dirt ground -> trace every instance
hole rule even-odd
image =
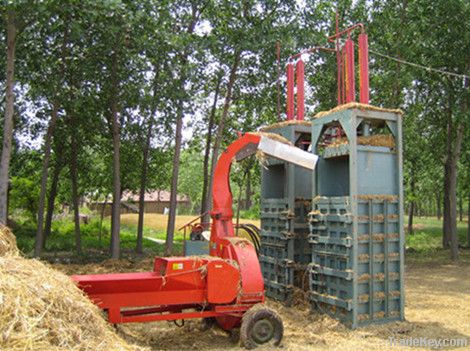
[[[410,258],[406,264],[406,321],[363,328],[353,331],[348,329],[336,321],[316,311],[310,311],[306,304],[288,308],[274,301],[268,301],[268,304],[280,313],[284,322],[285,332],[280,350],[362,350],[409,349],[409,347],[390,347],[389,338],[402,339],[414,338],[451,339],[467,338],[468,346],[460,349],[470,350],[470,250],[464,250],[461,261],[455,264],[442,257],[429,257],[418,260]],[[207,331],[199,331],[199,321],[187,321],[183,327],[179,328],[172,323],[164,322],[122,325],[118,326],[118,333],[129,342],[155,350],[235,350],[240,349],[237,342],[223,331],[213,328]],[[69,274],[100,272],[143,270],[151,269],[151,259],[139,262],[119,261],[106,261],[99,265],[87,265],[81,266],[56,264],[55,267]],[[428,348],[419,347],[420,351]]]

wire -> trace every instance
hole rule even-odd
[[[383,57],[400,63],[412,66],[418,68],[423,69],[429,72],[433,72],[450,76],[466,79],[470,79],[470,76],[468,75],[451,72],[440,69],[430,67],[403,60],[398,58],[394,57],[372,50],[369,47],[369,52],[375,55]]]

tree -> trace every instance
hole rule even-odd
[[[55,83],[52,88],[51,97],[52,105],[50,117],[43,147],[44,151],[38,209],[37,217],[38,219],[35,249],[34,256],[39,256],[45,244],[44,223],[44,215],[46,203],[46,196],[49,171],[49,166],[51,155],[52,139],[59,112],[60,104],[59,92],[62,87],[63,79],[65,72],[65,63],[69,38],[71,16],[69,12],[64,17],[62,41],[60,49],[58,67],[51,76],[47,82],[47,87],[41,86],[44,90],[49,89],[51,81]],[[52,213],[51,211],[46,223],[48,233],[50,230]],[[55,190],[58,174],[55,172],[52,189]],[[52,198],[54,198],[56,191],[52,191]],[[77,245],[77,250],[80,251],[80,245]],[[52,210],[51,204],[49,204],[49,210]],[[76,171],[74,175],[76,179]],[[47,96],[47,93],[43,94]],[[56,171],[60,169],[58,167]]]
[[[175,138],[175,143],[172,167],[172,175],[170,199],[170,205],[167,228],[167,234],[165,244],[165,255],[171,255],[173,248],[173,242],[175,226],[178,185],[178,180],[182,139],[182,133],[185,102],[187,101],[188,95],[184,93],[189,72],[188,61],[188,57],[190,53],[191,45],[190,45],[193,34],[200,17],[206,6],[207,2],[202,3],[202,5],[192,1],[189,5],[189,11],[190,15],[186,18],[182,15],[181,30],[185,32],[178,34],[184,36],[183,44],[182,48],[178,50],[176,57],[179,71],[179,78],[177,81],[177,87],[179,90],[179,96],[176,97],[176,115]]]
[[[211,200],[209,196],[211,192],[209,188],[210,184],[210,179],[211,175],[209,167],[210,158],[212,142],[212,137],[215,121],[215,117],[220,90],[220,86],[222,81],[223,76],[223,72],[219,71],[216,76],[216,80],[215,85],[213,101],[209,114],[205,147],[204,149],[203,170],[203,180],[201,202],[201,206],[200,215],[202,215],[202,223],[209,223],[210,219],[209,211],[210,207]]]
[[[232,100],[232,93],[236,78],[237,74],[238,67],[240,63],[241,57],[241,50],[236,48],[233,57],[233,61],[230,70],[226,93],[225,95],[223,108],[217,129],[216,137],[214,143],[211,159],[210,177],[209,188],[207,199],[210,203],[212,197],[212,193],[213,177],[220,147],[222,140],[225,124],[229,111]],[[209,206],[206,208],[210,208]]]
[[[6,9],[7,41],[7,52],[6,81],[6,85],[5,114],[3,132],[3,141],[0,165],[0,223],[6,224],[8,215],[7,201],[9,182],[9,171],[12,148],[13,126],[14,103],[15,99],[14,93],[15,77],[15,55],[17,30],[16,14],[15,10],[11,5]]]
[[[137,234],[136,253],[142,253],[143,249],[143,233],[144,223],[145,201],[145,196],[148,180],[148,164],[150,153],[152,131],[155,125],[155,116],[158,104],[158,100],[157,93],[160,74],[159,67],[156,67],[156,70],[153,85],[152,93],[151,108],[146,123],[146,135],[142,147],[142,162],[140,179],[139,200],[139,206],[138,225]]]

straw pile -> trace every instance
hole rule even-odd
[[[266,137],[279,142],[292,146],[294,146],[294,144],[284,137],[278,134],[266,132],[250,132],[250,134],[257,135],[264,137]]]
[[[25,259],[19,255],[10,230],[3,227],[0,230],[1,254],[0,267],[0,349],[5,350],[134,350],[138,347],[132,347],[114,333],[102,316],[100,311],[75,285],[67,276],[36,260]]]
[[[11,255],[17,255],[19,252],[16,243],[16,239],[15,237],[9,228],[5,226],[0,224],[0,256]]]
[[[383,108],[371,105],[358,103],[356,102],[353,102],[341,105],[327,111],[323,111],[318,113],[313,117],[316,118],[320,118],[331,114],[337,112],[349,109],[358,109],[362,111],[374,111],[394,113],[398,114],[402,116],[404,114],[402,110],[398,109],[391,109]]]
[[[264,132],[269,130],[276,129],[291,125],[311,126],[311,122],[310,121],[300,120],[285,120],[287,121],[278,122],[261,128],[260,131]]]

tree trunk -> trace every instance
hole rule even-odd
[[[460,123],[457,128],[457,133],[455,143],[454,154],[452,158],[453,162],[451,166],[452,166],[452,175],[450,191],[451,199],[450,209],[451,213],[451,231],[450,235],[451,245],[451,256],[452,260],[459,260],[459,241],[457,227],[457,211],[456,204],[457,172],[458,174],[457,166],[460,155],[462,141],[463,137],[464,129],[463,123]]]
[[[215,90],[213,103],[211,109],[208,128],[206,140],[205,151],[203,165],[203,183],[201,205],[201,209],[200,214],[203,215],[202,219],[202,223],[209,223],[210,219],[209,211],[211,199],[208,195],[210,191],[208,190],[209,184],[209,169],[210,153],[212,141],[212,130],[214,125],[215,115],[217,107],[217,103],[219,95],[220,87],[223,76],[222,74],[218,74],[217,81]]]
[[[40,190],[38,208],[38,223],[36,235],[35,256],[39,256],[45,245],[45,239],[47,236],[43,227],[44,219],[44,215],[46,199],[47,185],[49,166],[52,144],[52,140],[59,110],[59,102],[57,96],[55,96],[52,105],[51,117],[49,123],[45,139],[44,148],[44,154],[42,166]],[[69,32],[69,21],[70,17],[68,17],[65,26],[61,51],[61,61],[59,71],[60,78],[64,76],[66,54]],[[51,223],[49,223],[49,233]],[[54,193],[53,200],[56,198]]]
[[[136,253],[143,253],[143,229],[144,225],[145,205],[145,194],[147,182],[148,166],[148,161],[150,149],[150,145],[154,118],[157,108],[157,104],[158,80],[160,71],[156,67],[155,72],[154,83],[152,95],[153,101],[148,123],[148,127],[145,141],[143,147],[143,155],[140,184],[139,203],[138,225],[137,232]]]
[[[247,173],[245,172],[239,185],[238,190],[239,190],[238,195],[237,201],[236,220],[236,234],[234,235],[238,236],[238,227],[240,223],[240,214],[242,199],[242,191],[245,180]]]
[[[463,220],[463,197],[461,192],[459,195],[459,221],[462,222]]]
[[[154,112],[152,112],[150,118],[147,131],[146,138],[143,150],[143,154],[141,174],[140,184],[139,203],[138,227],[137,231],[137,235],[136,252],[140,254],[143,252],[143,227],[144,223],[145,201],[145,196],[147,180],[148,166],[148,158],[150,147],[151,133],[153,124],[152,123],[153,116]]]
[[[10,9],[7,12],[7,52],[6,73],[5,112],[3,136],[3,144],[0,165],[0,223],[6,225],[8,216],[8,202],[9,170],[12,148],[13,123],[14,105],[15,96],[14,95],[14,74],[15,58],[16,38],[17,30],[15,20],[15,11]]]
[[[451,199],[450,198],[450,179],[452,176],[451,171],[451,167],[449,163],[449,154],[444,166],[444,187],[443,210],[443,240],[442,244],[445,249],[450,247],[451,220],[450,203]]]
[[[62,168],[62,164],[57,163],[54,168],[51,185],[47,202],[47,209],[45,221],[44,232],[44,239],[43,243],[45,244],[46,240],[50,236],[52,224],[52,221],[54,210],[55,199],[57,195],[58,186],[60,173]]]
[[[467,242],[469,249],[470,247],[470,192],[468,196],[467,213]]]
[[[408,224],[408,234],[412,234],[411,235],[414,233],[413,226],[413,219],[415,211],[415,203],[414,198],[415,186],[415,182],[414,177],[412,177],[410,187],[411,187],[411,191],[413,198],[409,205]]]
[[[44,150],[44,154],[42,166],[40,190],[38,209],[38,218],[35,248],[34,255],[39,256],[45,245],[44,217],[44,214],[46,202],[46,198],[48,175],[52,140],[59,107],[57,101],[53,103],[51,115],[45,139]]]
[[[165,246],[165,255],[171,255],[173,248],[173,244],[176,216],[177,194],[180,155],[182,139],[182,131],[184,112],[184,98],[180,97],[177,103],[176,128],[175,137],[175,152],[173,156],[173,163],[169,214],[167,226],[167,232]],[[192,34],[194,31],[199,18],[206,4],[202,5],[198,13],[198,3],[194,2],[191,6],[191,20],[188,25],[187,30],[187,34]],[[181,65],[180,88],[183,92],[186,79],[186,73],[188,57],[190,48],[187,46],[181,56]]]
[[[219,149],[221,144],[224,129],[225,125],[225,121],[228,115],[229,110],[231,103],[233,87],[235,83],[238,68],[241,58],[241,51],[237,49],[234,54],[234,60],[231,69],[225,97],[223,109],[221,117],[219,123],[213,149],[211,161],[210,179],[209,184],[208,195],[208,199],[212,199],[212,192],[213,176],[215,168],[218,158]],[[212,208],[209,206],[209,210]]]
[[[165,255],[172,255],[176,216],[177,204],[177,191],[179,171],[180,155],[182,139],[182,133],[183,117],[184,113],[183,108],[183,101],[179,101],[176,122],[175,149],[173,157],[173,162],[172,177],[171,186],[169,215],[168,219],[167,228],[167,233],[165,245]]]
[[[436,193],[436,197],[437,213],[437,219],[440,220],[441,220],[442,214],[442,207],[441,209],[442,204],[441,191],[438,190]]]
[[[459,256],[458,246],[457,219],[457,201],[456,197],[457,177],[457,166],[459,158],[464,129],[463,123],[458,124],[455,139],[455,145],[453,141],[452,124],[450,120],[448,123],[448,134],[447,138],[448,148],[448,153],[445,164],[445,177],[444,181],[445,185],[444,192],[444,223],[443,227],[444,231],[443,240],[443,247],[451,247],[451,256],[452,260],[458,260]]]
[[[106,194],[105,199],[105,200],[101,209],[100,218],[100,222],[99,239],[99,245],[101,249],[102,243],[102,227],[104,216],[104,212],[105,214],[106,207],[108,203],[108,194]]]
[[[78,168],[77,157],[78,149],[76,133],[76,129],[75,116],[71,116],[72,121],[71,125],[74,126],[71,133],[71,148],[70,165],[72,192],[72,201],[74,216],[75,247],[77,254],[81,254],[82,249],[81,244],[80,221],[79,208],[78,179]]]
[[[252,193],[251,188],[251,174],[250,169],[248,169],[246,183],[245,202],[245,210],[249,210],[251,208],[252,204],[251,197]]]
[[[112,258],[118,259],[120,255],[120,219],[121,189],[120,166],[120,125],[117,102],[118,78],[118,60],[116,50],[112,56],[111,78],[112,84],[110,105],[113,148],[113,196],[112,211],[111,238],[110,249]]]
[[[444,196],[444,207],[445,211],[444,216],[444,237],[451,249],[451,259],[455,261],[459,259],[459,241],[457,229],[457,200],[456,196],[458,165],[460,156],[463,137],[465,129],[463,121],[458,121],[456,127],[452,117],[452,111],[453,95],[448,93],[449,103],[449,112],[447,122],[447,152],[445,166],[445,188],[446,192]],[[469,101],[468,92],[463,99],[460,107],[460,111],[464,116],[468,114]],[[467,90],[470,85],[470,80],[465,78],[464,86]],[[470,57],[468,57],[467,65],[467,69],[470,70]],[[455,136],[454,134],[455,127]]]

